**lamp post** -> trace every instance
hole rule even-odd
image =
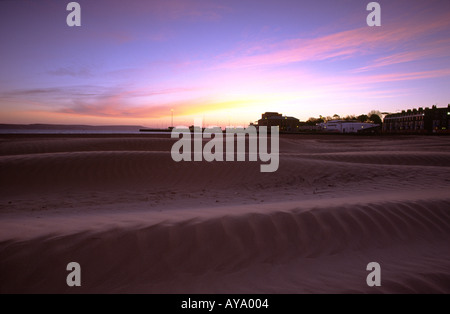
[[[173,129],[173,114],[174,110],[172,108],[171,110],[171,126]]]

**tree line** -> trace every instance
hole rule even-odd
[[[306,121],[306,125],[309,125],[314,126],[320,123],[323,123],[334,120],[357,121],[363,123],[369,123],[382,124],[382,115],[380,111],[376,110],[372,110],[367,114],[362,114],[358,116],[353,115],[349,115],[342,117],[337,114],[335,114],[332,116],[326,116],[328,117],[320,116],[319,118],[311,117]]]

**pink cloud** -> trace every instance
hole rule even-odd
[[[69,104],[60,106],[57,112],[60,113],[84,116],[109,117],[140,118],[158,118],[167,116],[170,109],[175,109],[179,113],[186,112],[188,108],[198,104],[199,100],[194,100],[184,97],[188,100],[177,101],[180,95],[197,90],[197,88],[191,87],[156,89],[144,88],[125,90],[118,92],[106,92],[93,98],[83,100],[77,97]],[[136,101],[136,98],[144,98],[144,101]],[[163,99],[159,98],[161,95]]]
[[[395,93],[396,90],[391,88],[384,90],[380,90],[373,84],[425,79],[429,79],[441,77],[450,76],[450,68],[448,69],[441,69],[424,71],[404,72],[399,72],[371,75],[351,75],[331,77],[332,76],[322,77],[311,77],[309,80],[313,86],[319,86],[321,90],[335,93],[338,92],[368,92],[372,90],[377,93]],[[401,93],[405,93],[404,89]]]
[[[209,110],[220,108],[225,104],[237,107],[243,104],[238,101],[229,103],[211,100],[206,98],[199,98],[195,99],[188,99],[168,102],[161,104],[154,104],[135,106],[129,106],[115,101],[115,98],[105,102],[85,103],[77,100],[73,105],[65,107],[57,111],[57,113],[81,116],[118,118],[125,118],[154,119],[163,118],[169,116],[171,108],[175,111],[177,116],[181,116],[205,113]]]
[[[255,43],[255,48],[248,47],[243,51],[236,51],[228,54],[232,57],[227,61],[220,64],[218,68],[226,69],[280,65],[305,61],[313,61],[340,58],[346,58],[373,53],[377,49],[383,47],[389,50],[394,46],[404,44],[422,37],[426,39],[427,35],[446,30],[450,27],[450,12],[446,12],[438,16],[434,16],[432,20],[424,20],[419,23],[415,20],[409,21],[400,21],[384,27],[376,28],[363,27],[314,38],[297,38],[280,42],[276,42],[266,46],[266,52],[260,52],[261,43]],[[426,51],[422,51],[423,55],[419,53],[407,55],[400,55],[396,58],[403,59],[408,58],[412,59],[435,54],[437,50],[440,54],[445,49],[435,44]],[[394,62],[394,59],[384,61],[385,63]],[[383,60],[379,60],[381,67],[384,63]],[[248,53],[255,50],[255,54]]]
[[[373,83],[388,82],[401,81],[410,80],[425,79],[441,77],[450,75],[450,68],[444,69],[425,71],[418,72],[400,73],[395,73],[376,75],[366,77],[365,81]]]
[[[450,39],[443,39],[445,40],[431,41],[425,41],[420,44],[420,46],[414,48],[414,50],[405,51],[389,54],[386,56],[375,59],[370,65],[359,68],[353,72],[361,72],[402,63],[410,62],[427,59],[442,57],[448,56],[450,49]]]

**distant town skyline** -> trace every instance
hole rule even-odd
[[[191,125],[194,118],[200,117],[210,125],[245,125],[258,119],[263,112],[275,111],[307,121],[309,117],[359,115],[375,110],[393,112],[421,107],[447,107],[450,97],[450,0],[409,0],[377,1],[381,6],[381,27],[369,27],[366,22],[368,0],[272,1],[244,0],[240,1],[192,0],[147,1],[139,0],[77,1],[81,6],[81,27],[68,27],[66,23],[68,1],[0,1],[0,38],[2,45],[0,53],[0,123],[34,123],[108,125],[141,125],[151,127],[164,127],[172,123],[172,112],[174,125]]]

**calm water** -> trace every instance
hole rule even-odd
[[[125,130],[70,130],[59,129],[53,130],[45,130],[39,129],[35,130],[31,129],[4,129],[0,130],[0,134],[171,134],[167,132],[143,132],[132,130],[129,131]]]

